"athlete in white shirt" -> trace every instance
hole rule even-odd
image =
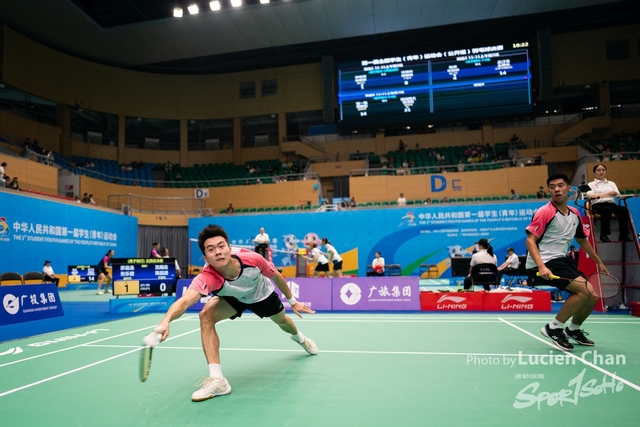
[[[465,277],[464,282],[464,289],[466,290],[471,289],[473,285],[473,281],[471,276],[472,272],[474,266],[480,264],[492,264],[497,266],[497,257],[493,254],[493,250],[487,239],[484,238],[479,240],[477,244],[479,248],[478,252],[473,255],[470,264],[469,274]],[[486,284],[483,284],[483,288],[488,291],[490,289],[490,285]]]
[[[326,237],[322,239],[322,243],[325,248],[328,260],[333,262],[333,277],[342,277],[342,268],[343,260],[337,250],[332,246],[330,241]]]
[[[519,257],[515,253],[514,248],[507,248],[508,254],[507,260],[503,264],[499,266],[496,278],[496,283],[499,285],[504,274],[511,275],[515,275],[520,265]]]

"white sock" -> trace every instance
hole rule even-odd
[[[302,334],[299,330],[297,335],[291,335],[295,341],[300,342],[302,342],[304,339],[305,338],[303,334]]]
[[[208,365],[209,369],[209,376],[213,378],[223,378],[223,375],[221,369],[221,365],[219,364],[210,364]]]
[[[561,329],[564,327],[564,323],[559,322],[558,320],[554,319],[553,321],[548,324],[550,329]]]
[[[572,331],[580,330],[581,329],[581,325],[576,325],[572,321],[568,327],[569,330]]]

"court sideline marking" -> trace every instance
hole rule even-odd
[[[633,383],[590,362],[581,357],[574,354],[569,351],[560,350],[550,342],[525,330],[502,318],[498,318],[499,320],[516,329],[553,348],[564,353],[569,356],[581,362],[586,365],[591,367],[612,378],[627,385],[632,388],[640,392],[640,386]]]
[[[0,393],[0,398],[18,391],[32,387],[58,378],[86,369],[127,355],[141,350],[144,347],[140,346],[139,347],[129,351],[86,365],[80,367],[75,369],[52,376],[35,382]],[[137,330],[125,333],[95,341],[93,342],[97,342],[125,335],[147,329],[148,330],[150,328],[144,328]],[[174,339],[176,339],[200,330],[200,328],[192,330],[167,339],[165,342]],[[13,362],[14,363],[31,359],[45,355],[56,353],[63,350],[52,352],[22,360]],[[74,346],[64,350],[86,346],[91,343]],[[225,322],[223,321],[219,322],[220,323]]]

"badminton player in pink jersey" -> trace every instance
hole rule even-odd
[[[226,319],[234,319],[241,316],[246,309],[262,318],[268,317],[285,332],[309,354],[314,355],[318,352],[315,343],[300,332],[290,317],[286,315],[284,307],[275,291],[274,283],[288,300],[294,313],[300,317],[302,312],[311,314],[315,313],[310,307],[297,301],[293,296],[284,278],[272,263],[253,251],[243,251],[232,253],[227,234],[220,226],[209,225],[199,233],[198,244],[208,264],[200,274],[194,278],[191,284],[182,297],[173,303],[162,320],[152,333],[161,334],[161,341],[166,340],[169,335],[169,324],[183,314],[204,296],[214,295],[200,312],[200,320],[202,344],[209,368],[209,376],[200,384],[201,388],[192,394],[192,401],[200,401],[231,393],[231,387],[222,374],[219,351],[220,340],[216,330],[216,323]]]

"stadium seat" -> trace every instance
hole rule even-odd
[[[16,272],[7,272],[0,274],[0,285],[19,284],[23,284],[23,282],[22,275]],[[9,282],[11,283],[6,283]],[[14,283],[17,282],[19,283]]]
[[[23,283],[26,284],[39,284],[44,282],[44,277],[42,273],[40,272],[34,271],[30,271],[32,272],[28,272],[23,275]]]

